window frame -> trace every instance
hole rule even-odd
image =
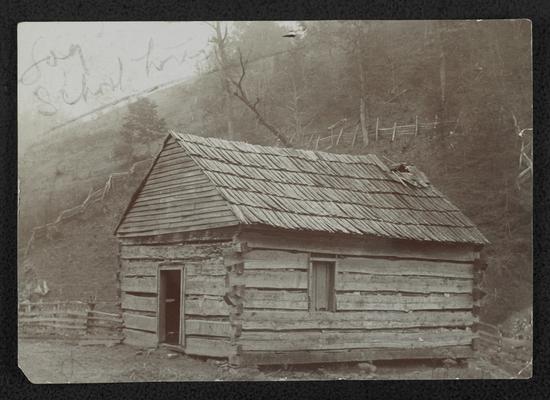
[[[309,258],[308,267],[308,311],[311,313],[332,313],[337,312],[336,289],[336,282],[338,266],[338,257],[329,255],[324,256],[310,254]],[[315,310],[314,307],[315,302],[314,297],[313,274],[314,264],[318,262],[324,262],[331,263],[329,270],[331,274],[331,285],[328,290],[328,301],[329,305],[328,310]]]

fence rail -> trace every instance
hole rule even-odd
[[[368,142],[388,139],[393,142],[403,136],[411,136],[424,135],[433,133],[439,129],[446,131],[456,130],[459,120],[441,121],[436,120],[428,122],[420,122],[417,116],[414,123],[410,124],[398,125],[396,121],[391,127],[381,127],[379,118],[366,125],[366,139],[361,132],[359,122],[351,123],[345,118],[335,123],[327,128],[329,134],[323,133],[314,133],[295,140],[300,146],[313,150],[327,150],[337,146],[341,146],[354,147],[358,145],[364,145]]]
[[[498,327],[478,320],[473,329],[479,334],[475,344],[476,349],[488,355],[492,362],[500,366],[508,372],[514,375],[520,375],[532,366],[532,341],[524,339],[516,339],[504,337]]]
[[[123,320],[120,312],[111,312],[96,310],[98,306],[114,307],[118,308],[121,303],[113,302],[105,302],[62,301],[58,302],[23,302],[19,304],[18,321],[21,336],[66,336],[82,338],[103,336],[115,338],[121,338],[121,332],[123,325]]]
[[[93,188],[90,189],[88,195],[82,203],[72,208],[61,211],[54,221],[41,226],[34,227],[31,232],[31,235],[24,249],[24,257],[26,257],[30,251],[35,240],[41,237],[48,237],[51,233],[51,232],[56,230],[58,225],[64,221],[69,220],[86,211],[91,204],[104,201],[106,197],[111,190],[116,179],[126,179],[130,177],[139,170],[142,170],[151,164],[152,158],[149,158],[144,160],[138,161],[132,165],[130,169],[126,172],[119,172],[110,174],[105,183],[104,186],[94,191]]]

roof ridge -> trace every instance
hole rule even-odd
[[[348,154],[334,153],[317,150],[312,150],[293,148],[271,146],[251,143],[241,141],[202,136],[188,133],[182,133],[171,130],[170,133],[177,139],[195,144],[197,143],[230,151],[247,152],[238,146],[249,146],[248,150],[257,149],[262,149],[267,151],[260,154],[267,154],[276,156],[291,157],[299,154],[304,156],[311,155],[321,155],[326,158],[316,158],[312,160],[307,157],[303,157],[312,161],[319,160],[329,162],[343,162],[349,164],[365,164],[382,166],[389,171],[389,169],[374,153],[352,155]],[[230,146],[228,147],[218,146],[216,142],[221,142]],[[344,161],[347,160],[356,160],[357,162]],[[231,147],[237,147],[236,149]],[[254,151],[248,151],[254,153]]]
[[[355,155],[269,146],[171,131],[171,136],[206,177],[227,204],[233,216],[244,225],[263,224],[279,228],[361,234],[403,239],[441,242],[482,244],[489,242],[471,220],[442,193],[430,184],[426,186],[417,185],[401,173],[385,163],[375,154]]]

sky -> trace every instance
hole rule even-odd
[[[116,100],[171,81],[188,79],[196,73],[197,64],[204,60],[209,38],[213,30],[203,22],[27,22],[18,25],[18,103],[20,136],[36,135],[58,124]]]
[[[202,21],[179,22],[100,22],[27,22],[18,24],[18,105],[20,146],[32,141],[46,131],[67,121],[88,113],[97,108],[156,86],[176,81],[185,81],[197,73],[197,66],[204,63],[213,29]],[[291,27],[295,21],[277,22]],[[224,22],[231,30],[232,22]]]

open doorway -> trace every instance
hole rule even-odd
[[[175,345],[180,345],[183,343],[181,310],[182,312],[182,267],[171,267],[170,268],[160,269],[159,282],[159,342]]]

